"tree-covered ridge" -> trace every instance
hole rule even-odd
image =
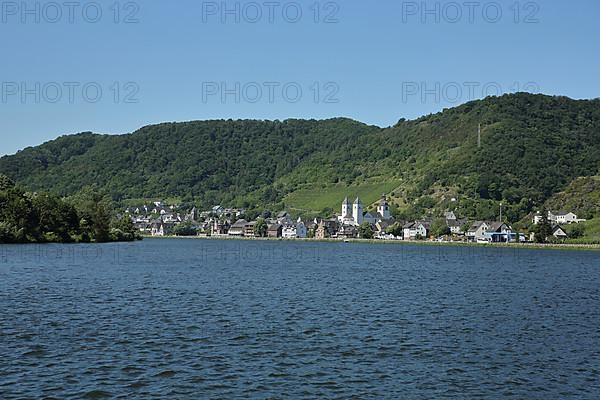
[[[483,145],[477,149],[473,140],[470,149],[456,154],[443,167],[434,171],[435,179],[454,178],[468,174],[478,174],[474,193],[484,198],[514,202],[526,197],[540,202],[570,183],[576,177],[596,174],[600,165],[600,101],[575,101],[565,98],[550,98],[528,95],[486,99],[471,111],[478,115],[484,126]]]
[[[465,217],[485,219],[495,215],[498,203],[504,202],[506,214],[513,220],[518,220],[577,178],[598,174],[600,163],[600,100],[581,100],[520,93],[476,101],[411,121],[401,120],[395,126],[383,129],[347,119],[266,121],[239,120],[168,123],[145,127],[132,134],[116,136],[84,134],[65,137],[0,159],[0,170],[32,191],[55,191],[62,195],[73,195],[89,184],[105,190],[116,200],[146,198],[176,198],[205,207],[218,203],[246,207],[285,208],[287,199],[318,198],[332,192],[329,188],[351,192],[362,185],[397,187],[389,193],[393,205],[402,215],[419,217],[424,213],[456,208]],[[337,207],[338,199],[327,199],[322,205],[330,208]],[[477,146],[477,128],[482,124],[482,147]],[[293,208],[302,209],[303,204],[293,204]]]
[[[25,192],[6,176],[0,174],[0,243],[48,243],[132,241],[139,238],[139,233],[135,230],[131,221],[128,217],[119,218],[113,214],[113,208],[111,202],[104,196],[89,190],[82,191],[78,195],[68,199],[64,199],[49,193],[29,193]]]
[[[302,163],[310,162],[317,155],[335,151],[366,131],[377,129],[350,120],[339,119],[328,121],[216,121],[163,124],[143,128],[133,134],[117,136],[93,136],[95,144],[82,151],[91,138],[87,135],[64,137],[35,148],[29,148],[13,156],[0,159],[0,170],[33,190],[55,190],[63,195],[73,194],[86,185],[95,184],[107,190],[115,199],[128,198],[178,196],[199,199],[208,202],[237,197],[258,190],[264,190],[264,201],[276,199],[279,195],[268,189],[276,179],[291,173]],[[55,157],[61,146],[64,156]]]

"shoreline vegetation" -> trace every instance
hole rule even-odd
[[[158,237],[149,235],[145,235],[141,238],[156,240],[160,239],[175,240],[189,239],[190,240],[201,240],[214,241],[218,240],[229,241],[238,241],[279,242],[294,243],[292,242],[307,243],[336,243],[359,244],[375,244],[398,245],[415,245],[436,247],[445,246],[492,248],[519,249],[561,250],[593,250],[600,251],[600,244],[575,244],[553,243],[491,243],[487,244],[453,241],[455,242],[444,241],[440,242],[436,241],[416,241],[394,240],[366,239],[316,239],[312,238],[298,239],[292,239],[261,237],[244,237],[220,236],[180,236],[170,235]]]
[[[84,190],[77,195],[67,198],[63,198],[51,193],[26,192],[6,176],[0,174],[0,244],[74,243],[97,243],[128,242],[143,239],[128,216],[118,216],[114,211],[114,206],[108,198],[100,193],[91,189]]]

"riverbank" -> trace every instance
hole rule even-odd
[[[143,239],[183,239],[206,240],[256,241],[271,242],[289,242],[312,243],[349,243],[399,245],[443,246],[455,246],[470,247],[493,248],[520,249],[568,250],[593,250],[600,251],[600,245],[596,244],[550,244],[528,243],[492,243],[486,244],[463,242],[412,241],[394,240],[358,239],[311,239],[313,238],[299,239],[267,238],[237,237],[227,236],[164,236],[160,237],[148,236],[144,236]]]

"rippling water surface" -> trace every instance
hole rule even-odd
[[[181,240],[149,240],[133,244],[92,245],[0,246],[0,399],[92,399],[111,398],[136,399],[273,398],[380,399],[506,398],[525,399],[598,399],[600,395],[600,252],[554,251],[387,245]]]

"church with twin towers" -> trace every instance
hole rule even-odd
[[[338,221],[344,225],[358,226],[366,222],[373,224],[380,222],[389,222],[393,220],[393,217],[391,216],[389,204],[385,195],[382,196],[377,206],[377,211],[373,213],[364,211],[363,204],[358,196],[352,204],[346,196],[342,204],[342,211],[340,216],[338,216]]]

